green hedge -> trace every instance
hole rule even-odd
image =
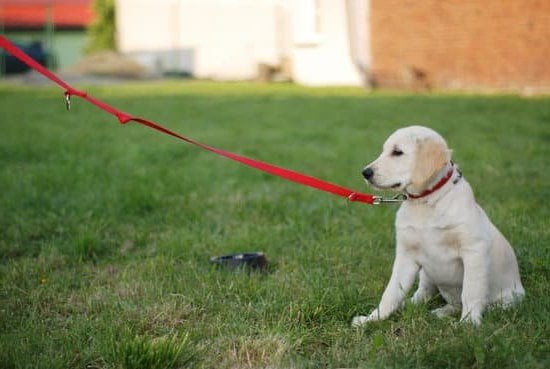
[[[115,33],[116,29],[115,20],[115,7],[114,0],[94,0],[93,7],[96,18],[89,26],[87,31],[89,36],[89,42],[85,52],[89,53],[102,50],[116,50]]]

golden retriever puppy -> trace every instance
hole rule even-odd
[[[471,188],[451,159],[451,153],[445,140],[436,132],[426,127],[410,126],[396,131],[385,142],[380,156],[363,170],[363,177],[375,188],[401,192],[407,196],[396,214],[396,254],[390,279],[377,308],[367,316],[358,316],[353,319],[352,326],[360,326],[368,322],[385,319],[401,305],[418,274],[419,285],[410,302],[415,303],[424,302],[439,292],[448,304],[434,311],[437,316],[442,317],[461,311],[461,320],[478,325],[487,306],[493,304],[508,306],[524,295],[515,255],[509,243],[489,219],[486,214],[476,202]]]

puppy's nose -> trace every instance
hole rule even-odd
[[[365,179],[369,180],[374,174],[373,168],[367,167],[362,171],[362,173]]]

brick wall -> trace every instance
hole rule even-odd
[[[370,0],[371,8],[370,12],[372,65],[372,78],[375,85],[392,87],[462,89],[550,89],[550,0]]]

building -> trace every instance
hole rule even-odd
[[[267,75],[281,73],[299,83],[307,85],[365,85],[396,88],[425,89],[465,89],[500,90],[549,89],[550,82],[550,0],[236,0],[116,0],[119,49],[153,68],[185,72],[197,77],[226,80],[263,78]]]
[[[484,90],[550,90],[550,1],[544,0],[370,0],[369,22],[371,31],[370,48],[372,62],[369,73],[372,83],[385,87],[397,87]]]
[[[116,0],[118,50],[129,55],[155,71],[167,74],[173,73],[220,80],[289,79],[304,85],[355,85],[418,89],[517,90],[549,90],[550,84],[550,0],[235,0]],[[41,40],[55,55],[60,67],[72,64],[81,57],[86,40],[84,28],[92,19],[91,0],[0,0],[0,25],[8,36],[17,41]]]
[[[91,21],[93,16],[91,6],[92,0],[0,0],[0,26],[7,37],[14,41],[22,43],[40,42],[54,59],[48,63],[50,67],[63,67],[73,64],[81,58],[86,44],[86,35],[85,28]]]
[[[297,82],[308,85],[359,85],[363,83],[363,77],[357,63],[367,63],[367,31],[365,12],[367,0],[342,1],[338,0],[116,0],[118,43],[120,51],[161,72],[182,72],[196,77],[224,80],[288,77]]]

